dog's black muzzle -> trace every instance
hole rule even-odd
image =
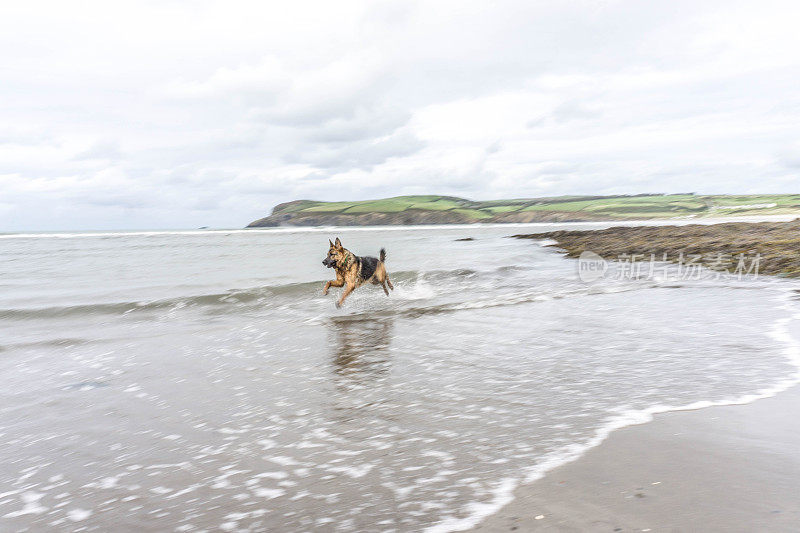
[[[326,257],[322,262],[324,266],[325,266],[328,268],[334,268],[335,266],[335,262],[329,258]]]

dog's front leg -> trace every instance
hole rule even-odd
[[[344,301],[347,297],[355,288],[356,287],[352,284],[348,283],[339,301],[336,303],[336,307],[339,308],[343,305]]]
[[[323,290],[323,295],[327,295],[330,288],[331,287],[340,287],[344,285],[344,281],[343,279],[339,279],[337,278],[336,280],[332,280],[325,283]]]

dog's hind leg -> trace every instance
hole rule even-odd
[[[388,280],[385,269],[381,263],[380,269],[376,270],[374,283],[382,286],[384,292],[388,297],[389,293],[386,284]]]
[[[391,282],[388,277],[386,269],[383,263],[381,262],[375,273],[376,283],[380,283],[388,297],[388,291],[386,287],[388,284],[389,289],[393,290],[393,286]]]

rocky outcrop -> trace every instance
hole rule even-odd
[[[748,269],[756,261],[758,265],[758,273],[800,278],[800,219],[791,222],[727,223],[704,225],[615,227],[600,230],[578,231],[558,231],[545,233],[513,235],[517,238],[555,240],[553,246],[564,250],[568,257],[578,258],[583,252],[590,251],[608,260],[623,258],[647,262],[652,259],[677,262],[690,261],[717,270],[735,271],[740,260],[746,260]]]

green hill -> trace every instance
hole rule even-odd
[[[458,197],[433,195],[403,196],[374,200],[339,202],[300,200],[280,204],[274,208],[271,215],[250,223],[247,227],[332,225],[443,224],[484,222],[500,223],[550,221],[578,221],[656,219],[762,215],[800,215],[800,194],[766,195],[697,195],[690,193],[605,196],[569,196],[483,201],[474,201]]]

